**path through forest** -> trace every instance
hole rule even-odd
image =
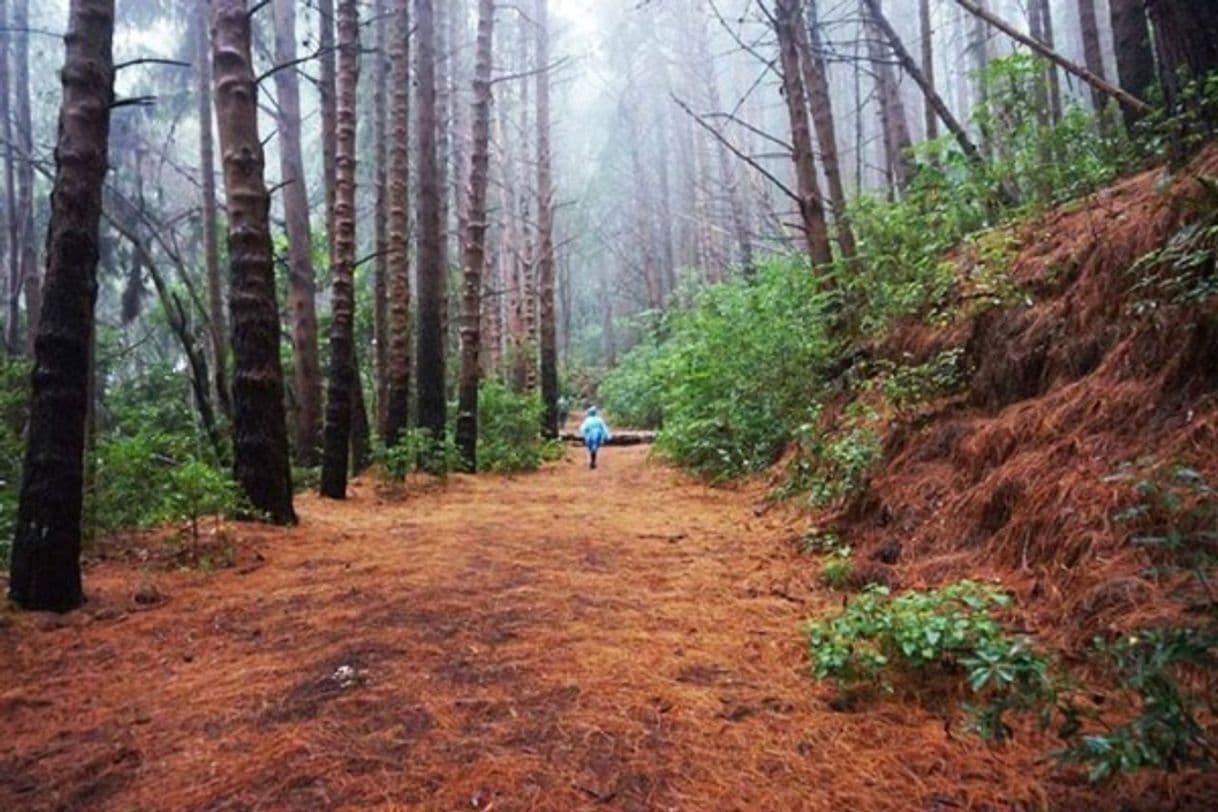
[[[612,449],[598,472],[586,471],[576,453],[540,473],[511,479],[456,477],[445,487],[394,497],[361,482],[346,504],[300,499],[301,527],[289,531],[241,526],[237,567],[216,572],[170,570],[131,551],[89,569],[90,605],[72,616],[0,616],[0,809],[192,810],[378,808],[475,809],[926,809],[969,804],[974,792],[1032,800],[1038,770],[1009,753],[1003,760],[967,736],[952,734],[932,703],[878,704],[864,712],[838,712],[809,678],[798,624],[815,607],[836,599],[821,592],[809,565],[792,560],[791,528],[777,511],[758,516],[755,493],[707,489],[650,460],[646,448]]]

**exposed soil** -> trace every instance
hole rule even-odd
[[[757,492],[708,490],[649,460],[645,448],[606,450],[600,471],[586,471],[576,453],[538,474],[511,479],[455,477],[446,487],[383,495],[362,481],[346,504],[300,498],[300,528],[227,527],[236,548],[232,568],[211,572],[167,566],[147,538],[109,545],[110,558],[88,567],[88,608],[68,616],[0,615],[0,808],[138,810],[353,809],[983,809],[1071,807],[1200,808],[1204,787],[1188,792],[1189,781],[1119,783],[1093,791],[1074,773],[1057,773],[1042,752],[1053,743],[1026,736],[1017,745],[990,749],[959,729],[944,695],[871,697],[853,704],[810,682],[798,624],[835,599],[815,585],[815,571],[792,551],[793,515],[755,510]]]

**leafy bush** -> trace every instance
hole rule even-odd
[[[1170,304],[1204,304],[1218,295],[1218,178],[1199,176],[1200,197],[1191,204],[1193,216],[1160,247],[1143,256],[1130,268],[1129,273],[1136,277],[1131,291],[1136,296],[1131,307],[1135,314],[1144,315]]]
[[[450,432],[446,434],[443,443],[436,443],[431,430],[416,427],[402,431],[396,444],[387,448],[379,443],[373,452],[374,462],[379,463],[387,479],[398,482],[404,481],[409,474],[422,471],[441,476],[459,468],[459,457]]]
[[[900,412],[929,400],[958,392],[964,385],[963,364],[963,349],[956,348],[942,352],[924,364],[899,366],[890,364],[879,364],[879,380],[887,403]]]
[[[845,416],[836,428],[827,430],[814,421],[803,425],[796,432],[800,452],[788,465],[787,480],[775,493],[783,498],[807,492],[809,506],[820,508],[861,492],[881,456],[882,448],[878,413],[856,401],[847,408]]]
[[[830,336],[833,296],[821,291],[821,282],[801,262],[772,260],[762,265],[753,279],[736,279],[696,293],[690,309],[669,312],[656,335],[624,359],[622,365],[609,374],[601,389],[607,409],[630,423],[635,416],[658,415],[662,426],[657,443],[659,450],[677,463],[711,479],[720,480],[751,473],[772,464],[798,425],[808,420],[823,389],[827,369],[839,353],[840,342]]]
[[[848,547],[843,547],[828,554],[822,564],[821,575],[822,581],[828,586],[835,589],[840,589],[848,583],[854,571],[852,550]]]
[[[212,461],[196,436],[147,429],[128,437],[116,436],[101,441],[90,461],[92,468],[84,513],[85,529],[92,535],[106,535],[127,529],[140,529],[190,520],[193,535],[197,536],[199,519],[206,515],[234,515],[243,511],[244,503],[230,473]]]
[[[515,393],[498,381],[485,381],[479,389],[479,411],[477,456],[479,470],[500,473],[508,473],[537,470],[543,462],[561,457],[563,447],[556,441],[545,441],[540,434],[543,406],[538,394]]]
[[[894,599],[886,587],[872,585],[835,616],[809,622],[806,627],[815,678],[836,680],[842,686],[869,681],[891,691],[890,674],[901,671],[924,673],[933,668],[965,671],[971,691],[979,698],[979,704],[972,707],[975,727],[989,737],[1002,738],[1010,734],[1003,717],[1007,711],[1041,706],[1054,694],[1048,675],[1048,660],[1034,652],[1026,639],[1010,637],[990,612],[1010,606],[1010,597],[995,587],[970,581],[961,581],[936,590],[909,592]]]
[[[1083,736],[1080,742],[1062,754],[1065,758],[1092,764],[1091,777],[1094,782],[1120,771],[1127,772],[1147,767],[1174,770],[1187,766],[1214,768],[1217,740],[1198,720],[1198,710],[1208,707],[1211,715],[1214,711],[1213,676],[1218,665],[1214,652],[1218,647],[1218,635],[1214,631],[1189,628],[1162,628],[1142,631],[1122,638],[1114,643],[1096,642],[1097,648],[1110,662],[1123,688],[1135,694],[1139,712],[1130,719],[1096,734]],[[1190,692],[1183,687],[1181,676],[1189,672],[1195,676],[1199,673],[1209,676],[1209,686]]]

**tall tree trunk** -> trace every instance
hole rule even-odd
[[[24,609],[65,612],[84,602],[79,563],[84,474],[83,463],[89,395],[90,348],[96,295],[102,189],[107,168],[107,143],[114,74],[112,51],[114,8],[113,0],[71,0],[56,154],[56,168],[47,245],[47,268],[43,306],[35,348],[28,431],[15,536],[11,554],[9,597]]]
[[[388,408],[389,354],[389,306],[388,302],[389,248],[388,220],[389,200],[387,149],[387,90],[390,79],[389,53],[390,47],[386,0],[376,0],[375,12],[375,27],[376,39],[374,95],[374,168],[376,201],[374,223],[375,233],[374,288],[374,359],[376,422],[378,432],[382,437],[386,436]]]
[[[13,13],[13,27],[19,32],[13,56],[15,64],[13,68],[15,107],[16,139],[21,158],[16,165],[18,234],[20,242],[20,276],[24,290],[27,325],[24,350],[27,355],[32,357],[41,302],[40,278],[38,273],[34,218],[34,173],[29,68],[29,0],[14,0]]]
[[[448,17],[448,40],[451,53],[448,75],[450,88],[450,103],[452,111],[451,137],[451,182],[450,186],[455,214],[455,244],[457,260],[462,261],[464,249],[462,243],[468,231],[467,212],[468,197],[464,185],[468,175],[466,138],[469,127],[465,119],[469,109],[464,96],[464,83],[469,80],[468,68],[464,59],[467,30],[467,10],[465,0],[453,0]]]
[[[1086,68],[1091,73],[1102,80],[1105,76],[1095,4],[1095,0],[1077,0],[1077,7]],[[1101,134],[1106,134],[1110,128],[1106,111],[1106,96],[1093,85],[1091,89],[1092,102]]]
[[[553,186],[551,159],[548,0],[536,0],[536,61],[539,71],[537,75],[538,199],[538,250],[540,382],[542,400],[542,433],[549,438],[556,438],[558,434],[558,382],[555,303],[555,266]]]
[[[267,515],[275,523],[288,524],[294,521],[279,336],[280,331],[269,220],[269,196],[264,179],[264,154],[257,127],[257,91],[251,56],[250,20],[245,0],[213,0],[212,36],[215,100],[228,213],[228,250],[230,266],[230,310],[234,364],[233,407],[235,475],[252,508]]]
[[[841,255],[846,259],[853,259],[856,254],[855,238],[849,221],[846,196],[842,180],[837,149],[837,136],[826,64],[821,56],[820,25],[815,0],[809,3],[807,17],[803,24],[796,24],[796,31],[804,79],[808,92],[813,123],[815,127],[820,153],[834,215],[834,224]]]
[[[1150,34],[1144,0],[1109,0],[1111,24],[1113,32],[1115,57],[1119,83],[1123,89],[1140,98],[1145,98],[1155,82],[1155,67]],[[1125,108],[1123,112],[1126,126],[1131,128],[1142,116]]]
[[[468,470],[477,470],[478,396],[480,373],[480,328],[482,297],[482,275],[485,262],[485,244],[488,225],[487,194],[489,179],[490,108],[492,100],[491,80],[493,50],[494,0],[479,0],[472,112],[472,132],[468,189],[468,203],[466,207],[467,230],[464,236],[463,264],[462,317],[460,333],[461,360],[456,428],[456,445]]]
[[[195,35],[196,86],[200,136],[200,171],[204,264],[208,295],[208,326],[212,358],[212,370],[216,401],[224,415],[231,419],[232,413],[228,376],[229,339],[219,254],[219,239],[215,181],[215,163],[212,116],[212,60],[208,29],[209,11],[209,0],[199,0],[198,14],[193,22]]]
[[[930,0],[919,0],[919,16],[921,43],[921,70],[927,84],[933,89],[935,88],[935,73],[933,35]],[[924,103],[924,118],[925,136],[927,140],[934,140],[938,138],[938,119],[936,111],[928,96]]]
[[[336,116],[334,222],[331,253],[334,259],[330,340],[330,363],[323,445],[321,495],[333,499],[345,499],[349,469],[355,390],[360,384],[355,362],[354,331],[355,196],[356,152],[356,96],[359,67],[359,22],[355,0],[338,0],[338,62],[336,78]]]
[[[912,178],[914,169],[910,152],[912,142],[905,110],[888,49],[882,47],[881,42],[890,40],[877,20],[882,13],[881,0],[862,0],[868,9],[872,31],[867,38],[871,59],[877,78],[881,117],[881,124],[888,167],[897,188],[904,189]]]
[[[440,233],[439,237],[440,253],[440,265],[443,275],[445,309],[442,314],[442,331],[446,350],[448,341],[447,285],[450,254],[449,247],[449,229],[450,201],[449,197],[450,119],[452,102],[450,81],[454,56],[448,41],[449,19],[453,11],[451,7],[455,0],[449,0],[435,4],[433,0],[436,66],[436,140],[436,155]]]
[[[13,128],[10,110],[10,75],[8,70],[9,58],[10,33],[6,0],[0,0],[0,66],[5,69],[0,71],[0,136],[3,140],[5,192],[4,209],[5,221],[4,225],[7,251],[0,259],[7,268],[8,274],[4,282],[5,289],[4,293],[6,314],[4,342],[6,351],[12,356],[20,353],[20,246],[14,170]]]
[[[799,24],[797,20],[798,0],[776,0],[774,12],[774,25],[779,47],[783,87],[791,128],[800,217],[809,254],[814,265],[826,265],[833,261],[814,161],[805,91],[802,79],[796,29]]]
[[[336,84],[335,13],[334,0],[317,0],[319,23],[319,81],[318,88],[323,168],[323,185],[325,197],[325,220],[331,270],[335,262],[333,254],[335,225],[334,220],[334,202],[336,178],[336,110],[335,104]]]
[[[389,79],[392,133],[389,146],[388,269],[388,309],[389,331],[387,401],[383,440],[387,447],[392,447],[408,424],[411,361],[410,284],[410,249],[411,213],[409,196],[410,64],[410,0],[394,0],[394,30],[392,38],[390,75]]]
[[[446,431],[445,339],[444,331],[446,270],[443,266],[440,175],[437,146],[438,123],[435,18],[432,0],[415,0],[415,11],[417,112],[416,169],[418,176],[417,203],[418,321],[417,355],[418,423],[439,444]]]
[[[295,457],[300,465],[308,467],[317,465],[321,435],[322,385],[319,356],[316,304],[316,284],[312,259],[312,246],[307,185],[302,152],[299,81],[294,68],[278,70],[275,75],[278,98],[278,119],[281,174],[285,184],[283,202],[288,246],[289,289],[294,357],[294,382],[298,407],[295,417]],[[274,0],[275,34],[275,60],[282,66],[296,59],[295,0]]]
[[[1056,50],[1053,18],[1049,0],[1030,0],[1034,13],[1039,19],[1041,35],[1038,39],[1050,50]],[[1062,106],[1060,80],[1058,66],[1054,61],[1050,60],[1047,73],[1048,77],[1049,110],[1051,123],[1055,126],[1060,123],[1062,116]]]

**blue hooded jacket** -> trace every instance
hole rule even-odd
[[[611,433],[605,421],[599,416],[596,407],[591,407],[587,410],[585,418],[579,429],[579,434],[584,440],[586,446],[591,450],[597,450],[606,441],[611,438]]]

